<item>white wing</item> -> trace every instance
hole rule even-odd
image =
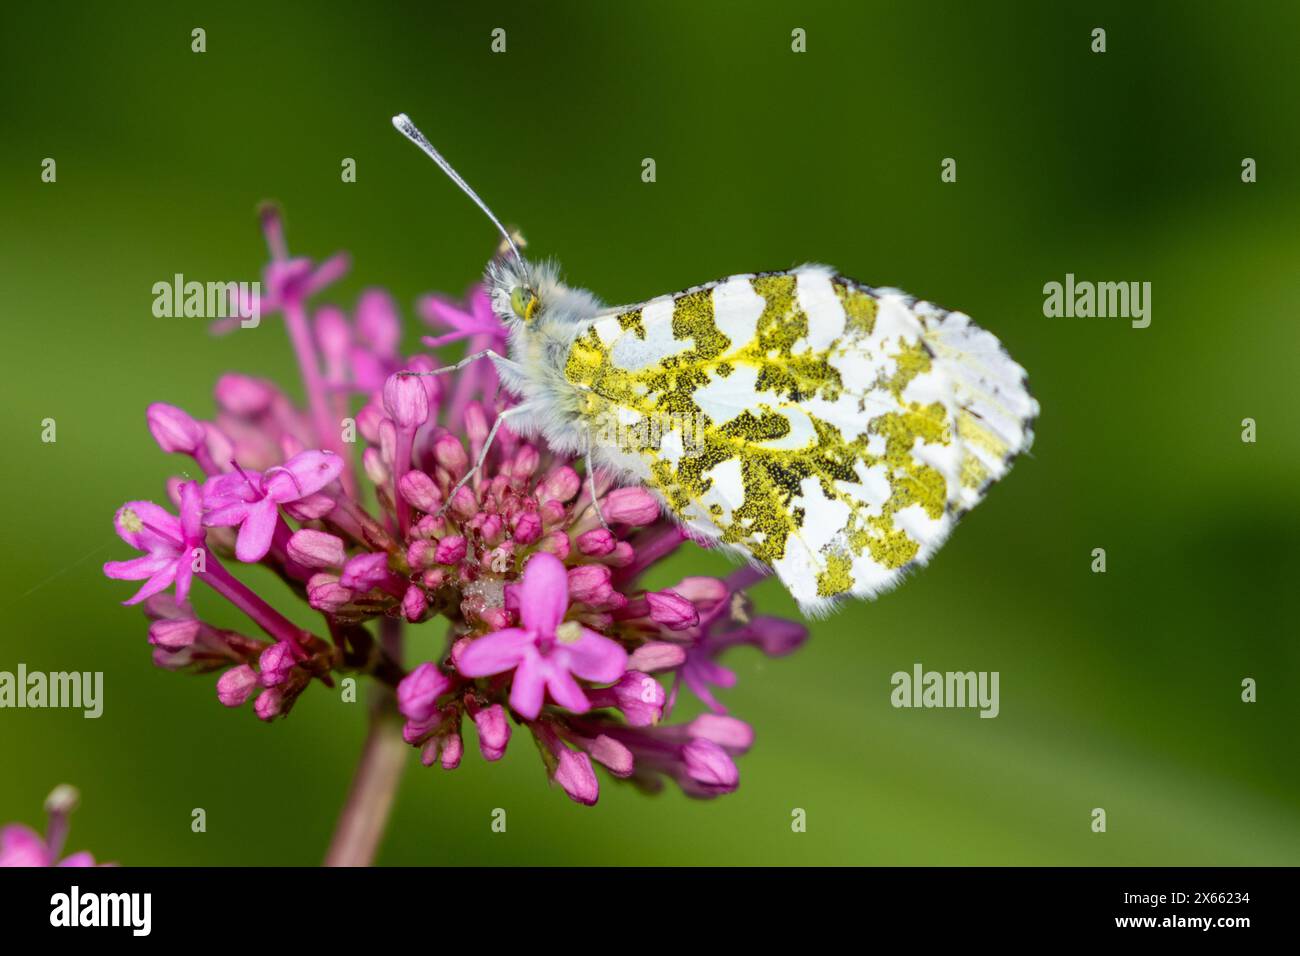
[[[889,290],[873,290],[818,265],[787,272],[736,276],[602,315],[573,343],[565,375],[589,397],[584,416],[599,436],[599,460],[647,483],[685,525],[752,560],[771,566],[808,615],[826,613],[841,596],[870,597],[895,584],[912,564],[923,563],[937,550],[958,516],[971,508],[1030,443],[1037,405],[1026,389],[1024,370],[1009,357],[993,335],[971,324],[969,318]]]

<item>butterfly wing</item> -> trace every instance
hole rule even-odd
[[[592,427],[601,461],[645,482],[689,529],[774,570],[808,615],[824,613],[845,596],[870,597],[896,584],[911,565],[925,562],[941,544],[958,516],[973,507],[1031,441],[1037,404],[1026,388],[1024,370],[1010,358],[995,337],[959,313],[947,312],[893,290],[874,290],[818,265],[787,272],[736,276],[601,315],[576,338],[568,356],[565,376],[585,394],[584,417]]]

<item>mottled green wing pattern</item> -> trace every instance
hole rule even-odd
[[[586,417],[605,460],[645,481],[689,529],[774,569],[807,614],[822,613],[843,596],[869,597],[896,583],[909,565],[927,560],[946,537],[956,516],[974,505],[1032,439],[1030,424],[1038,408],[1025,387],[1024,374],[993,337],[960,313],[949,313],[894,291],[875,291],[817,265],[788,272],[737,276],[599,316],[577,339],[568,355],[565,376],[584,393]]]

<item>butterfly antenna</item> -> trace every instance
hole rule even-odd
[[[484,202],[447,161],[433,146],[421,131],[414,125],[406,114],[402,113],[392,117],[393,126],[432,159],[449,177],[487,216],[496,227],[521,267],[525,264],[514,240],[499,220]]]

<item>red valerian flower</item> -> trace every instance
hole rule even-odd
[[[337,305],[312,309],[309,300],[345,271],[348,259],[338,255],[321,264],[288,255],[278,214],[267,210],[262,221],[271,255],[261,312],[282,314],[302,374],[307,403],[300,408],[274,383],[230,372],[217,380],[214,420],[201,422],[173,405],[150,405],[148,427],[162,450],[190,456],[206,478],[201,482],[173,478],[167,485],[180,517],[151,502],[130,502],[116,513],[117,533],[144,556],[104,565],[107,576],[146,582],[129,603],[144,602],[155,663],[169,669],[218,674],[216,696],[228,708],[248,703],[263,721],[285,716],[306,688],[348,674],[368,674],[387,686],[405,721],[403,736],[426,764],[455,769],[465,755],[464,727],[472,723],[483,759],[500,760],[516,725],[533,735],[549,776],[576,802],[594,804],[600,795],[596,767],[649,791],[671,779],[691,796],[710,797],[737,789],[737,758],[752,745],[752,729],[725,711],[713,690],[736,682],[717,658],[742,643],[774,657],[794,650],[807,636],[802,624],[752,614],[746,591],[761,575],[747,568],[726,579],[690,576],[670,588],[647,589],[643,579],[666,559],[696,547],[644,487],[614,487],[577,469],[578,462],[513,433],[500,416],[509,406],[490,361],[427,376],[442,364],[429,355],[401,356],[398,308],[380,289],[364,291],[352,317]],[[451,331],[425,340],[431,348],[464,339],[469,352],[503,347],[506,332],[477,286],[464,307],[432,295],[419,301],[425,320]],[[241,563],[263,565],[320,617],[316,632],[298,626],[229,569]],[[235,605],[264,636],[249,636],[202,621],[185,599],[195,578]],[[711,713],[669,724],[681,687],[693,691]],[[424,661],[408,672],[402,665],[402,641],[419,647]]]

